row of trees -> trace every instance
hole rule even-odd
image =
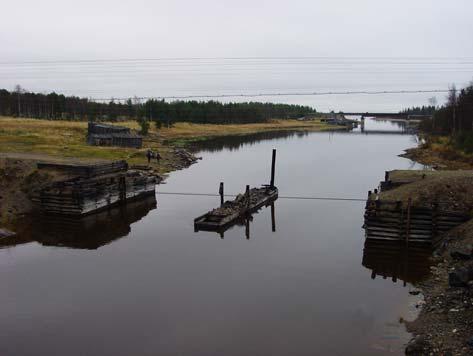
[[[119,120],[136,119],[142,122],[147,121],[152,121],[169,124],[174,122],[185,121],[199,123],[214,123],[218,124],[239,123],[253,123],[262,122],[276,118],[282,119],[299,117],[314,112],[313,108],[306,106],[254,102],[238,103],[222,103],[214,101],[201,102],[197,101],[177,101],[169,102],[153,99],[142,102],[137,99],[129,99],[125,102],[112,100],[108,103],[100,102],[84,98],[53,93],[47,94],[34,93],[28,92],[17,86],[14,91],[10,92],[4,89],[0,89],[0,115],[6,116],[34,118],[101,121],[106,120],[114,121]]]
[[[436,110],[436,106],[435,105],[431,105],[425,106],[424,105],[420,107],[419,106],[415,107],[413,107],[400,111],[401,114],[416,115],[432,115],[434,114]]]
[[[446,104],[436,109],[431,120],[426,120],[421,123],[421,129],[432,134],[441,135],[449,135],[454,146],[469,153],[473,153],[473,83],[467,87],[458,91],[454,85],[450,88]]]
[[[435,109],[432,120],[424,121],[422,124],[422,129],[435,134],[454,135],[473,131],[473,83],[467,87],[458,91],[454,85],[450,88],[446,104]]]

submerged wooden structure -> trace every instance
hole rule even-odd
[[[234,200],[228,201],[224,201],[223,183],[221,183],[219,191],[221,199],[221,206],[210,211],[194,219],[194,227],[195,231],[213,231],[222,233],[229,228],[237,224],[249,219],[250,215],[258,211],[261,207],[273,204],[278,197],[278,189],[274,184],[275,170],[276,150],[273,149],[271,169],[271,179],[269,185],[264,185],[259,188],[251,188],[247,185],[245,194],[239,194]],[[272,206],[272,213],[274,210],[274,206]],[[248,220],[246,224],[248,230]]]
[[[130,170],[126,170],[127,164],[123,161],[109,163],[88,165],[78,165],[74,166],[69,164],[64,165],[56,164],[52,167],[42,167],[78,173],[76,177],[52,183],[41,189],[33,200],[39,204],[40,209],[43,213],[80,216],[92,213],[119,204],[148,195],[155,195],[156,178],[144,172]]]

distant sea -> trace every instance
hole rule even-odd
[[[307,58],[206,58],[87,60],[37,62],[0,62],[0,88],[12,90],[17,83],[27,90],[37,92],[54,92],[83,97],[98,98],[155,97],[260,94],[291,94],[314,92],[429,90],[446,89],[453,83],[460,88],[466,86],[473,78],[473,58],[329,58],[325,57]],[[439,105],[443,103],[447,93],[412,93],[408,94],[309,95],[285,95],[246,97],[204,98],[195,100],[250,101],[274,102],[309,105],[320,111],[372,111],[395,112],[406,107],[428,105],[430,97],[435,97]]]

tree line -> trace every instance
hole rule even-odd
[[[402,114],[415,115],[432,115],[434,114],[436,110],[436,106],[432,105],[426,105],[428,106],[423,105],[422,107],[418,106],[405,109],[399,112]]]
[[[308,106],[254,102],[232,103],[222,103],[215,101],[171,101],[150,99],[144,102],[138,99],[131,98],[125,101],[117,101],[101,102],[75,96],[67,96],[53,92],[49,94],[45,94],[29,92],[17,86],[13,92],[0,88],[0,115],[5,116],[59,120],[119,121],[132,119],[141,122],[154,122],[158,125],[184,121],[196,123],[211,123],[218,124],[266,122],[270,119],[280,119],[297,118],[316,111]]]
[[[442,107],[437,107],[431,120],[424,120],[421,124],[421,129],[432,134],[441,135],[449,135],[456,146],[468,152],[473,153],[473,82],[470,85],[458,91],[454,85],[449,89],[446,103]]]

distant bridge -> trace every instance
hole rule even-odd
[[[348,116],[361,116],[368,117],[387,118],[408,119],[409,115],[408,114],[400,113],[390,113],[370,112],[341,112],[341,114]]]

